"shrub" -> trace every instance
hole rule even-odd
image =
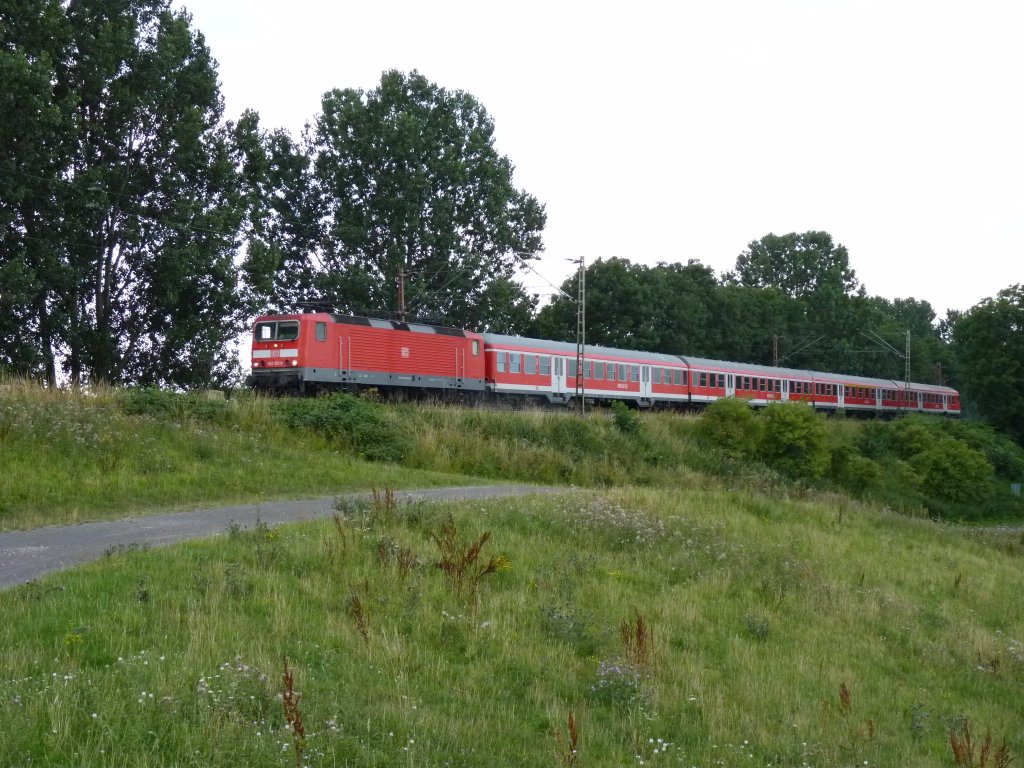
[[[854,447],[847,445],[840,445],[833,448],[831,454],[831,477],[844,488],[858,494],[863,494],[875,490],[880,486],[883,476],[882,467],[875,461],[861,454]]]
[[[393,462],[402,461],[408,450],[408,437],[395,421],[389,418],[387,413],[381,406],[347,394],[339,393],[310,399],[286,399],[276,403],[276,412],[283,423],[288,427],[306,429],[320,434],[329,439],[339,441],[351,450],[370,460]]]
[[[801,479],[817,479],[824,475],[829,466],[830,457],[824,420],[808,405],[797,402],[773,403],[766,408],[763,417],[763,430],[760,443],[760,455],[768,465],[791,477]]]
[[[910,458],[909,463],[922,478],[923,489],[926,494],[941,500],[960,504],[972,501],[982,501],[992,494],[993,469],[983,454],[958,441],[943,439]]]
[[[627,406],[624,402],[616,400],[611,403],[611,409],[615,425],[622,433],[630,435],[636,435],[641,431],[642,425],[638,414]]]
[[[739,459],[752,453],[754,448],[760,443],[762,429],[760,421],[747,400],[735,398],[725,398],[716,401],[707,408],[700,421],[699,433],[730,456]]]

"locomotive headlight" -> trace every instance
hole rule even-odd
[[[297,360],[293,359],[291,362],[291,366],[293,367],[297,367]]]

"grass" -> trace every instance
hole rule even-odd
[[[930,522],[887,470],[885,435],[877,434],[876,466],[848,464],[846,477],[874,477],[895,509],[851,499],[824,481],[792,481],[757,462],[729,456],[701,439],[695,417],[595,413],[583,421],[568,414],[381,405],[346,399],[279,401],[248,395],[226,402],[145,390],[102,390],[83,396],[12,385],[0,393],[0,529],[263,498],[331,494],[344,490],[507,480],[573,485],[564,495],[448,505],[399,505],[387,490],[365,505],[343,504],[334,520],[247,530],[233,526],[216,539],[158,549],[114,548],[103,560],[0,593],[0,765],[163,766],[791,766],[981,765],[1024,759],[1019,703],[1024,679],[1024,606],[1018,598],[1024,537],[1013,528],[970,529]],[[981,451],[1012,471],[1018,456],[992,437],[970,433]],[[829,426],[831,445],[862,443],[862,426],[841,420]]]
[[[1024,549],[1017,534],[972,532],[906,518],[841,499],[789,500],[722,490],[669,491],[635,489],[471,504],[349,507],[338,520],[232,532],[219,539],[148,551],[131,551],[0,594],[4,663],[0,689],[0,762],[6,765],[434,766],[581,765],[928,766],[953,764],[949,732],[968,723],[979,740],[987,730],[1015,756],[1024,753],[1018,706],[1024,678],[1024,609],[1016,594]],[[438,564],[458,540],[464,555],[478,543],[473,589],[457,589]],[[303,738],[287,726],[299,716]]]
[[[369,461],[355,453],[339,437],[290,428],[274,415],[275,402],[248,394],[229,402],[206,401],[194,396],[151,396],[145,392],[103,389],[89,396],[22,386],[0,393],[0,460],[5,469],[0,475],[0,530],[87,521],[175,509],[322,495],[374,487],[430,487],[465,484],[471,480],[447,473]]]
[[[0,461],[7,470],[0,475],[0,530],[79,522],[193,507],[323,495],[373,487],[431,487],[503,480],[609,488],[626,484],[696,486],[708,481],[700,472],[717,461],[691,437],[693,418],[664,414],[645,420],[643,433],[625,433],[601,412],[583,421],[563,412],[467,410],[440,406],[386,406],[350,399],[276,400],[244,392],[227,402],[149,390],[100,389],[88,395],[10,384],[0,394]]]

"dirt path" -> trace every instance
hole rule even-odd
[[[247,528],[260,520],[270,525],[328,517],[334,513],[334,499],[369,500],[370,493],[353,493],[312,499],[234,506],[64,526],[47,527],[26,531],[0,533],[0,589],[23,583],[45,574],[99,558],[112,547],[136,544],[158,546],[225,533],[231,523]],[[476,499],[565,492],[569,489],[520,485],[455,487],[395,492],[398,502],[415,500],[438,501]]]

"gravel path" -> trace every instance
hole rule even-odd
[[[135,544],[157,546],[224,533],[232,522],[246,528],[260,520],[270,525],[328,517],[334,513],[334,499],[343,498],[359,501],[371,499],[371,493],[353,493],[312,499],[234,506],[64,526],[45,527],[31,530],[0,533],[0,589],[23,583],[47,573],[97,559],[112,547]],[[445,501],[566,492],[566,488],[541,487],[522,485],[499,485],[495,486],[455,487],[395,492],[396,501]]]

